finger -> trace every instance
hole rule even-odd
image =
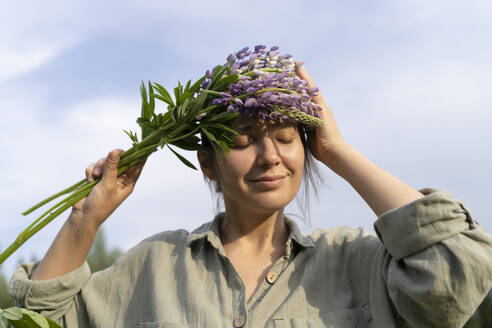
[[[93,175],[93,171],[95,167],[96,164],[94,163],[87,167],[85,171],[86,179],[90,182],[92,182],[94,180]]]
[[[299,62],[296,62],[296,71],[297,75],[302,79],[307,81],[308,83],[308,87],[311,88],[317,87],[315,83],[312,78],[307,71],[303,66],[297,64]],[[312,97],[313,101],[318,104],[322,105],[326,105],[322,96],[320,92],[318,91],[315,96]]]
[[[120,158],[120,154],[124,151],[119,149],[115,149],[110,152],[106,158],[104,162],[103,175],[101,181],[104,185],[108,186],[112,186],[116,183],[118,172],[118,165]]]
[[[123,175],[121,176],[122,180],[122,184],[126,187],[135,185],[135,184],[139,177],[141,173],[146,161],[142,161],[134,165],[127,169]]]
[[[97,162],[96,163],[94,169],[92,173],[95,178],[100,177],[102,174],[104,169],[104,165],[105,159],[101,159]]]

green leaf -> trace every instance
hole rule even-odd
[[[151,118],[154,114],[155,110],[155,99],[150,95],[154,94],[153,88],[151,83],[150,81],[148,82],[149,88],[149,110],[150,112],[148,116],[146,116],[146,118],[151,119]]]
[[[23,317],[23,315],[20,309],[20,308],[15,307],[11,307],[6,309],[3,311],[3,317],[9,320],[21,320]]]
[[[239,115],[237,112],[230,112],[226,111],[215,115],[207,116],[202,120],[206,123],[219,122],[225,122],[229,121],[233,119]]]
[[[21,311],[24,315],[24,320],[28,319],[29,318],[30,319],[38,326],[33,326],[35,327],[46,328],[50,328],[47,318],[33,311],[28,310],[24,309],[21,309]],[[26,316],[28,317],[27,319]]]
[[[209,131],[206,129],[202,127],[201,129],[202,131],[205,135],[210,141],[212,143],[214,143],[219,144],[217,139],[214,134],[213,134]]]
[[[148,105],[147,100],[147,94],[145,86],[143,82],[143,80],[140,87],[141,96],[142,100],[142,104],[141,115],[143,117],[145,117],[146,106]]]
[[[154,86],[159,94],[160,94],[161,98],[159,98],[170,105],[175,106],[175,105],[170,94],[169,93],[164,87],[159,84],[155,82],[154,81]]]
[[[177,108],[180,104],[181,95],[182,91],[182,86],[178,80],[178,86],[174,88],[174,92],[176,104],[176,106]]]
[[[4,315],[0,313],[0,328],[8,328],[8,326],[9,324],[7,319],[2,316]]]
[[[162,149],[166,144],[166,140],[163,136],[159,141],[159,145],[161,148]]]
[[[203,106],[207,96],[205,93],[201,93],[197,98],[193,99],[193,102],[190,111],[190,115],[193,115],[193,117],[196,117],[199,113],[202,108],[203,110]]]
[[[234,83],[236,83],[239,79],[238,75],[237,74],[233,74],[222,78],[221,80],[217,82],[217,84],[214,88],[214,90],[219,91],[224,91],[228,90],[229,86]]]
[[[199,149],[200,147],[199,143],[200,139],[196,136],[188,136],[187,138],[181,139],[175,142],[170,143],[182,149],[192,151]]]
[[[198,91],[201,86],[201,84],[206,78],[206,76],[203,76],[203,77],[196,81],[191,87],[189,91],[193,94],[194,94]]]
[[[179,106],[177,110],[178,110],[178,115],[179,119],[180,119],[184,118],[187,111],[187,107],[189,103],[190,99],[191,98],[186,98],[183,103]]]
[[[156,98],[163,101],[164,102],[168,103],[169,104],[170,104],[169,100],[166,98],[158,94],[152,94],[152,96],[151,94],[152,98]]]
[[[189,92],[190,84],[191,84],[191,80],[188,80],[188,81],[185,87],[184,92],[186,92],[184,93]]]
[[[238,135],[238,132],[223,124],[219,123],[210,123],[206,125],[208,126],[206,127],[211,127],[219,129],[224,130],[234,135]]]
[[[133,142],[138,143],[138,137],[133,132],[129,131],[123,130],[125,134],[127,134]]]
[[[47,321],[48,321],[49,325],[50,328],[62,328],[62,327],[52,320],[50,318],[46,317]]]
[[[214,90],[215,83],[222,78],[222,77],[225,72],[225,67],[218,65],[215,70],[211,80],[207,88],[207,89],[211,89]]]
[[[168,145],[167,146],[178,158],[179,159],[187,166],[193,169],[197,170],[197,169],[194,165],[181,155],[179,154],[175,151]]]

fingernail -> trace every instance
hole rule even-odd
[[[115,152],[111,152],[109,155],[109,159],[112,161],[116,161],[118,158],[118,154]]]
[[[93,172],[93,175],[100,175],[101,173],[101,169],[100,167],[96,167]]]

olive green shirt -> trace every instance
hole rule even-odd
[[[302,235],[294,222],[286,218],[290,233],[283,256],[271,268],[252,298],[247,303],[244,285],[225,253],[218,234],[218,225],[221,215],[190,233],[183,230],[162,232],[145,240],[130,250],[108,269],[92,274],[87,264],[59,278],[43,281],[33,281],[29,278],[36,264],[21,264],[10,282],[10,292],[19,304],[48,316],[67,327],[276,327],[433,327],[462,327],[481,302],[492,285],[492,238],[472,219],[468,210],[448,193],[433,189],[423,189],[424,197],[381,215],[375,223],[377,236],[360,229],[344,227],[316,231],[310,236]]]

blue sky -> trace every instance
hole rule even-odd
[[[0,164],[0,229],[4,232],[0,247],[5,247],[35,217],[22,217],[19,212],[83,176],[84,168],[114,148],[128,148],[130,144],[122,129],[135,129],[140,107],[138,87],[141,81],[152,80],[172,89],[179,81],[197,78],[207,69],[225,61],[226,55],[245,46],[260,44],[280,46],[280,50],[304,62],[330,105],[346,140],[374,162],[416,188],[431,187],[446,189],[467,205],[476,219],[490,232],[492,227],[488,206],[490,201],[492,122],[492,48],[490,44],[492,5],[487,1],[273,1],[86,1],[82,2],[50,1],[5,1],[0,4],[0,150],[3,155]],[[180,228],[191,229],[212,218],[213,210],[210,194],[199,172],[192,172],[163,150],[149,160],[134,193],[105,224],[110,244],[127,249],[157,231]],[[326,168],[321,168],[326,182],[319,194],[319,204],[313,204],[311,225],[300,223],[304,232],[341,225],[371,227],[375,217],[367,206],[348,184]],[[18,252],[20,257],[43,256],[64,219],[65,214],[24,245]],[[5,271],[12,272],[16,259],[5,263]],[[188,152],[187,157],[196,163],[195,154]],[[293,205],[288,211],[300,213]]]

